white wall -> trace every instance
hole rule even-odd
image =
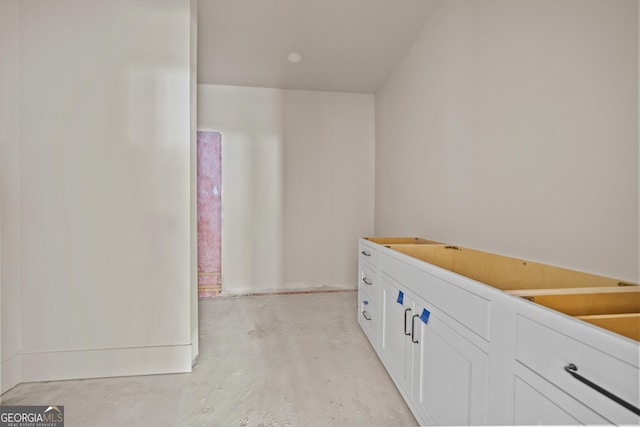
[[[0,216],[3,220],[0,224],[0,279],[1,309],[0,350],[1,355],[0,376],[0,393],[6,391],[21,381],[21,372],[19,352],[21,347],[20,260],[20,196],[19,171],[19,103],[19,0],[0,0],[0,66],[0,130]]]
[[[208,85],[198,85],[198,130],[220,131],[222,135],[222,207],[222,282],[224,293],[242,293],[282,287],[282,133],[282,91],[274,89],[246,88]]]
[[[357,286],[357,261],[353,256],[357,251],[359,237],[372,235],[374,223],[375,148],[375,104],[373,95],[287,90],[284,96],[284,238],[283,242],[284,264],[284,282],[291,287],[343,286],[353,287]]]
[[[274,89],[207,85],[199,85],[198,130],[214,130],[222,132],[222,202],[223,206],[222,237],[222,292],[234,294],[324,287],[353,288],[356,283],[356,261],[349,254],[355,251],[358,236],[373,233],[374,100],[372,95],[280,90]]]
[[[637,0],[446,0],[437,5],[411,50],[376,95],[376,235],[416,235],[632,281],[638,281],[638,4]]]
[[[2,327],[2,261],[1,263],[2,257],[2,245],[0,244],[0,357],[2,352],[2,337],[1,333]],[[0,242],[2,241],[2,193],[0,190]],[[0,395],[3,391],[2,386],[2,372],[3,368],[1,364],[1,358],[0,360]]]
[[[190,184],[191,188],[190,207],[190,237],[191,241],[190,248],[191,257],[190,268],[191,278],[190,282],[191,292],[190,302],[191,324],[192,364],[194,363],[199,353],[198,294],[197,247],[197,63],[198,15],[198,0],[190,0],[190,125]]]
[[[19,180],[19,196],[11,196],[17,185],[11,184],[9,193],[2,192],[2,227],[19,225],[18,246],[3,228],[2,273],[19,277],[22,313],[20,322],[1,324],[15,332],[21,322],[22,381],[189,371],[191,366],[191,312],[190,148],[190,0],[120,0],[107,2],[23,0],[19,2],[19,28],[12,22],[10,36],[20,35],[19,94],[11,98],[19,109],[19,129],[2,147],[3,174],[5,169],[4,151],[11,153]],[[7,263],[19,259],[20,274],[5,270]],[[3,304],[13,279],[2,280]],[[3,362],[5,337],[3,330]]]

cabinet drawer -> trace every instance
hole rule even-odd
[[[479,336],[488,341],[490,337],[490,318],[491,304],[489,300],[456,285],[410,265],[387,254],[380,254],[380,271],[388,275],[409,288],[418,295],[427,300],[449,316]]]
[[[638,423],[640,418],[627,409],[577,379],[564,369],[571,364],[577,367],[577,373],[629,403],[637,407],[640,399],[638,386],[639,382],[638,367],[622,361],[607,353],[605,349],[598,349],[594,341],[588,345],[519,314],[517,318],[516,359],[518,361],[606,418],[616,423]]]
[[[377,250],[373,247],[360,242],[359,249],[359,258],[360,262],[364,262],[368,263],[372,266],[377,266]]]
[[[530,371],[525,367],[520,366],[520,373],[514,376],[513,421],[513,425],[578,425],[582,424],[589,425],[607,425],[612,423],[594,412],[551,384]]]
[[[378,316],[377,304],[365,293],[359,291],[358,296],[358,321],[366,335],[374,346],[375,348],[376,344]]]
[[[360,269],[360,273],[359,288],[365,291],[370,295],[377,295],[377,289],[379,289],[378,277],[376,273],[372,269],[368,268],[365,264],[361,263]]]

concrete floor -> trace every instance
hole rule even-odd
[[[280,295],[217,299],[200,301],[200,356],[192,373],[21,384],[0,397],[1,405],[41,405],[54,403],[65,405],[66,426],[106,425],[173,426],[415,426],[416,422],[358,325],[356,319],[357,294],[352,292]]]

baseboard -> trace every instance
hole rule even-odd
[[[11,358],[1,363],[0,367],[2,374],[1,376],[2,382],[0,386],[0,394],[2,394],[19,384],[21,381],[20,372],[21,374],[21,355],[18,354]]]
[[[277,295],[296,294],[319,293],[348,292],[357,291],[357,288],[353,287],[341,287],[335,286],[333,287],[323,286],[321,287],[297,287],[273,289],[240,288],[228,290],[223,289],[222,296],[243,296],[266,295]]]
[[[22,368],[22,375],[21,382],[31,382],[123,376],[144,375],[191,372],[191,364],[192,350],[191,345],[177,345],[171,346],[108,349],[31,353],[23,353],[21,362]]]
[[[191,339],[191,366],[194,366],[198,357],[199,353],[199,328],[197,328],[192,332]]]

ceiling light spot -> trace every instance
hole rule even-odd
[[[302,55],[297,52],[292,52],[287,55],[287,60],[291,63],[299,63],[302,59]]]

